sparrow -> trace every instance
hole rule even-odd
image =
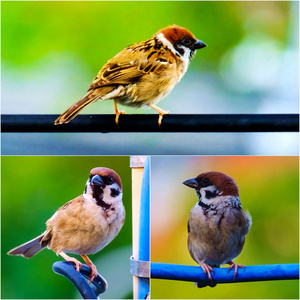
[[[120,114],[126,113],[118,110],[118,104],[136,107],[147,106],[158,112],[159,116],[158,122],[161,126],[162,116],[170,113],[161,109],[156,104],[169,93],[180,80],[187,70],[190,61],[194,55],[196,50],[205,47],[205,43],[195,38],[193,34],[186,29],[177,25],[173,25],[162,29],[155,34],[151,39],[128,46],[111,59],[104,65],[95,78],[89,88],[85,96],[74,104],[56,119],[54,123],[55,125],[69,122],[87,105],[98,100],[114,100],[115,116],[115,121],[118,126]]]
[[[125,210],[122,201],[122,185],[120,177],[114,170],[103,167],[98,167],[91,170],[83,194],[68,202],[58,209],[50,219],[46,223],[46,231],[37,237],[15,248],[8,252],[9,255],[20,255],[27,258],[31,257],[46,247],[62,257],[66,260],[74,263],[78,273],[82,267],[82,263],[78,260],[67,255],[66,252],[80,255],[88,266],[91,268],[91,273],[89,283],[92,282],[97,275],[97,271],[96,267],[88,257],[87,254],[92,254],[101,250],[115,238],[123,226],[125,218]]]
[[[201,174],[194,178],[184,181],[183,184],[191,188],[194,188],[198,197],[198,201],[191,211],[188,222],[188,249],[191,256],[200,266],[211,281],[211,287],[215,286],[212,280],[211,272],[214,272],[212,267],[220,267],[221,264],[230,264],[229,271],[234,268],[234,278],[237,274],[238,268],[244,268],[243,265],[234,263],[233,259],[237,257],[242,251],[245,241],[245,237],[249,231],[252,223],[251,216],[243,211],[239,197],[239,192],[238,187],[233,179],[229,176],[220,172],[207,172]],[[198,287],[204,287],[203,283],[198,283]]]

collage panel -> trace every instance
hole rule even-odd
[[[2,129],[2,139],[1,150],[4,155],[299,155],[299,141],[296,115],[299,111],[299,1],[2,1],[2,49],[2,87],[1,91]],[[66,119],[61,117],[76,101],[80,101],[74,110],[83,108],[75,118],[77,111]],[[159,110],[152,109],[148,104],[157,106],[166,114],[158,127]],[[126,115],[120,114],[118,126],[115,121],[115,103],[119,110],[126,111]],[[161,46],[162,33],[168,38],[165,46],[174,45],[167,51]],[[279,119],[269,121],[273,114],[280,114]],[[145,12],[152,12],[151,21],[144,16]],[[113,26],[108,26],[112,19],[116,19]],[[286,129],[289,124],[294,124],[293,129]],[[251,115],[244,120],[243,114]],[[189,39],[189,44],[182,36]]]
[[[132,254],[132,195],[130,161],[129,157],[98,156],[2,156],[1,163],[1,262],[1,299],[62,299],[81,298],[75,287],[65,278],[52,272],[52,265],[56,262],[65,260],[63,256],[57,255],[48,249],[34,255],[34,251],[42,250],[34,246],[29,249],[22,250],[24,256],[35,255],[29,259],[19,256],[7,255],[8,251],[42,234],[46,247],[54,248],[57,252],[60,247],[67,248],[65,253],[84,263],[82,257],[69,253],[99,252],[88,256],[96,266],[98,271],[105,279],[109,286],[101,298],[114,299],[132,299],[132,276],[129,271],[129,258]],[[111,208],[104,209],[100,200],[96,204],[89,198],[99,193],[99,189],[103,189],[104,196],[102,200]],[[49,223],[46,230],[46,221],[50,219]],[[96,243],[92,242],[97,234]]]
[[[155,263],[155,278],[151,277],[151,299],[295,299],[299,298],[299,280],[264,281],[250,282],[234,282],[234,268],[229,271],[227,261],[232,259],[234,263],[243,265],[244,269],[239,266],[237,271],[236,280],[241,276],[251,274],[247,281],[257,277],[255,273],[251,273],[251,267],[260,272],[270,274],[272,265],[283,264],[288,269],[290,264],[296,267],[299,257],[299,157],[268,156],[264,157],[256,156],[153,156],[152,161],[151,184],[151,264]],[[216,271],[211,273],[212,281],[208,280],[207,273],[205,284],[199,288],[187,279],[194,270],[191,266],[199,266],[201,262],[206,262]],[[220,280],[219,274],[229,279],[229,283],[213,283],[215,275]]]

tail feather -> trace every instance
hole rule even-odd
[[[41,242],[44,236],[44,234],[41,234],[41,235],[19,246],[13,249],[8,252],[8,255],[20,255],[24,257],[30,258],[31,257],[44,248],[47,245],[42,245]]]
[[[81,110],[89,104],[99,99],[113,91],[115,88],[115,86],[104,86],[100,88],[98,88],[95,90],[90,90],[83,98],[79,100],[70,107],[55,120],[54,124],[56,125],[70,122],[73,119],[78,115]]]
[[[94,101],[95,101],[95,97],[89,93],[81,99],[75,103],[70,107],[55,120],[54,124],[56,125],[60,124],[67,123],[77,116],[82,109],[89,104]]]

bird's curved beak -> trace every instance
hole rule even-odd
[[[189,179],[183,182],[183,184],[191,188],[198,188],[198,184],[195,178],[190,178],[192,179]]]
[[[197,40],[194,44],[194,51],[196,49],[200,49],[206,47],[206,45],[203,41],[199,40]]]
[[[104,181],[102,179],[99,175],[94,175],[91,180],[91,184],[93,185],[97,185],[103,187],[104,183]]]

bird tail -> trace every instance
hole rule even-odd
[[[13,249],[8,252],[8,255],[20,255],[24,257],[29,258],[31,257],[44,248],[47,245],[44,243],[42,243],[42,240],[44,236],[44,232],[43,234]]]
[[[77,116],[82,109],[89,104],[94,101],[95,101],[95,96],[92,94],[94,93],[87,93],[84,97],[75,103],[70,107],[55,120],[54,124],[56,125],[60,124],[67,123]]]
[[[83,98],[79,100],[70,107],[55,120],[54,124],[56,125],[70,122],[73,119],[78,115],[81,110],[89,104],[99,99],[113,91],[115,88],[115,86],[103,86],[96,89],[90,90]]]

